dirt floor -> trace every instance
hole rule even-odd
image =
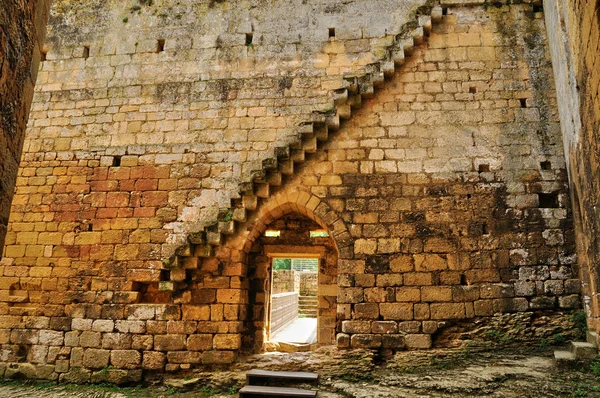
[[[0,397],[20,398],[29,397],[82,397],[90,398],[227,397],[237,396],[237,390],[244,384],[244,371],[255,367],[267,369],[316,371],[322,376],[318,388],[320,398],[446,397],[600,397],[600,362],[593,362],[568,370],[558,370],[552,357],[553,348],[543,343],[537,345],[520,343],[500,344],[485,342],[470,342],[459,347],[416,352],[402,352],[388,358],[379,358],[374,353],[362,350],[340,351],[332,347],[324,347],[309,353],[273,353],[251,356],[230,370],[199,373],[192,373],[183,378],[169,379],[157,386],[121,388],[113,386],[85,386],[71,385],[59,386],[50,383],[34,384],[16,381],[6,381],[0,385]]]

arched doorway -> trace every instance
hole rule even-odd
[[[300,213],[292,212],[282,216],[266,225],[265,229],[255,241],[248,256],[249,310],[249,318],[245,346],[255,351],[262,350],[266,341],[274,341],[296,345],[331,344],[335,343],[337,303],[337,266],[338,254],[335,244],[328,231],[323,229],[317,222]],[[314,312],[310,311],[310,306],[314,306]]]

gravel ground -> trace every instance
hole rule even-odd
[[[370,352],[357,350],[341,352],[333,348],[320,349],[314,352],[289,354],[277,353],[253,356],[229,370],[189,374],[184,378],[167,380],[159,386],[124,388],[105,386],[58,385],[49,383],[37,384],[6,381],[0,385],[0,397],[19,398],[67,397],[72,398],[142,398],[177,397],[181,398],[228,397],[237,396],[236,392],[243,384],[245,370],[255,367],[267,369],[316,371],[322,376],[318,386],[298,386],[319,389],[319,398],[374,398],[415,397],[448,398],[471,397],[533,398],[554,397],[600,397],[600,366],[566,371],[557,369],[551,355],[552,349],[529,348],[515,345],[511,347],[473,347],[413,352],[403,352],[384,360],[375,356]]]

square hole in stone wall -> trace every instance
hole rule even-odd
[[[521,98],[522,99],[519,99],[521,109],[522,108],[527,108],[527,99],[525,98]]]
[[[480,173],[484,173],[490,172],[490,168],[489,164],[480,164],[478,167],[478,172]]]
[[[552,166],[550,161],[544,161],[540,163],[540,166],[542,170],[552,170]]]
[[[473,94],[477,93],[477,88],[475,86],[471,86],[470,88],[469,86],[469,93]]]
[[[88,59],[90,55],[90,47],[88,46],[84,46],[82,56],[84,59]]]
[[[112,166],[115,167],[120,167],[121,163],[121,156],[114,156],[112,162]]]
[[[43,50],[41,51],[41,55],[40,60],[43,61],[41,62],[46,61],[47,57],[47,50]]]
[[[156,51],[157,53],[162,52],[164,51],[165,43],[165,39],[158,39],[157,42],[157,49]]]
[[[245,44],[248,46],[253,44],[253,33],[246,33],[245,36]]]
[[[336,36],[335,29],[336,28],[329,28],[328,31],[329,37],[331,38]]]
[[[539,208],[559,208],[558,192],[554,192],[552,193],[538,193],[539,203]]]

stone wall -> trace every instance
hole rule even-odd
[[[598,296],[600,277],[597,265],[600,259],[600,253],[597,243],[600,238],[600,214],[597,209],[600,193],[597,182],[600,177],[598,166],[599,162],[600,100],[599,96],[600,82],[600,46],[599,42],[600,4],[597,0],[561,1],[544,1],[549,26],[553,26],[550,36],[553,63],[559,97],[559,109],[566,155],[568,162],[575,219],[580,273],[584,288],[584,299],[589,325],[593,330],[600,331],[600,304]]]
[[[300,275],[300,296],[316,296],[318,289],[318,274],[313,272],[301,272]]]
[[[296,320],[298,316],[298,292],[289,292],[285,293],[273,294],[271,297],[271,313],[270,334],[272,336]]]
[[[11,203],[14,193],[18,167],[24,140],[26,126],[37,76],[38,65],[44,51],[42,47],[46,32],[46,24],[49,12],[51,0],[30,0],[18,2],[10,1],[3,4],[0,10],[0,173],[0,247],[4,246]]]
[[[166,10],[124,2],[63,2],[56,3],[62,15],[53,17],[50,52],[42,70],[15,199],[0,282],[2,359],[26,373],[25,360],[36,365],[41,377],[83,381],[140,380],[143,371],[172,371],[233,361],[242,349],[260,349],[268,319],[270,256],[305,250],[322,257],[319,279],[319,342],[380,349],[429,348],[432,334],[448,321],[505,312],[579,307],[580,282],[574,276],[574,238],[554,87],[542,12],[532,4],[435,7],[430,15],[409,20],[408,9],[394,1],[304,4],[295,12],[274,5],[267,13],[244,3],[220,2]],[[280,223],[301,243],[263,236],[267,227]],[[331,235],[312,242],[307,230],[324,227]],[[297,33],[278,32],[283,20],[297,22]],[[83,27],[75,30],[69,22],[75,14]],[[91,15],[101,15],[97,23],[88,23]]]
[[[293,270],[277,270],[273,271],[272,294],[275,294],[289,292],[299,292],[301,284],[301,274]]]

